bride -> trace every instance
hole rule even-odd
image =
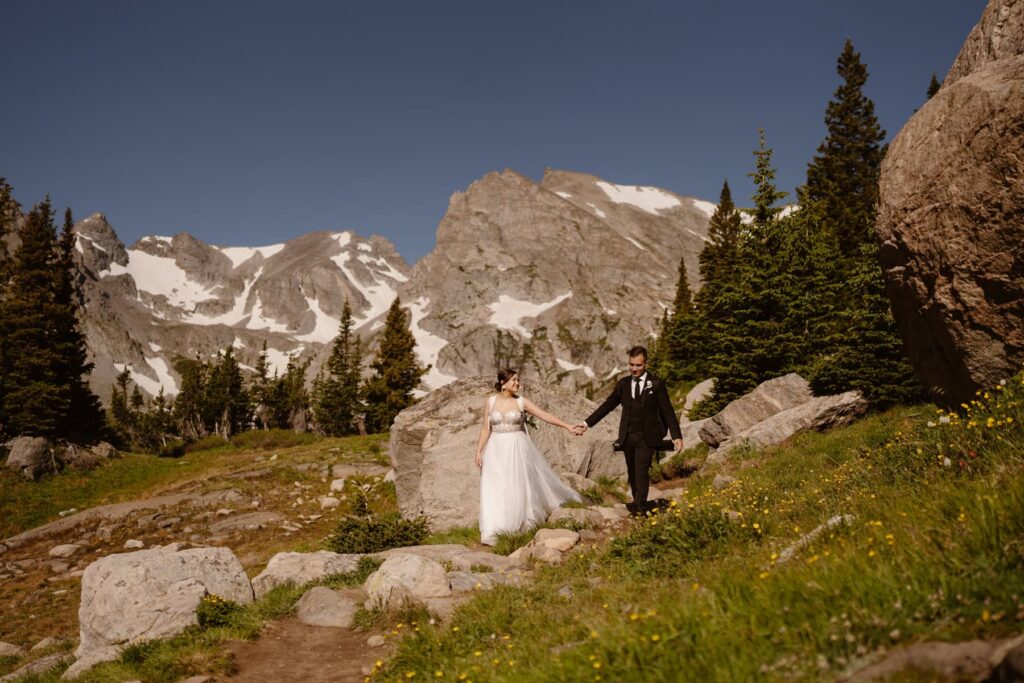
[[[573,427],[518,395],[520,385],[518,373],[509,367],[498,373],[495,388],[499,393],[489,396],[484,405],[482,425],[475,456],[476,466],[481,469],[480,499],[480,521],[481,543],[494,546],[497,533],[522,531],[544,521],[550,512],[567,500],[580,501],[579,495],[561,481],[538,450],[525,430],[526,413],[531,414],[551,424],[573,432]]]

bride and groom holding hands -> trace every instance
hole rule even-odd
[[[623,453],[633,500],[626,506],[632,514],[641,515],[658,505],[648,501],[649,471],[655,451],[682,450],[681,431],[664,382],[647,371],[647,350],[636,345],[629,352],[629,375],[621,379],[608,397],[590,416],[574,425],[565,422],[519,395],[519,375],[511,368],[499,371],[494,393],[485,402],[475,461],[481,471],[480,494],[480,527],[482,544],[494,545],[498,533],[521,531],[545,520],[548,514],[564,502],[580,500],[580,496],[559,479],[524,429],[527,413],[580,437],[618,406],[622,406],[618,436],[613,448]],[[672,441],[665,441],[666,432],[671,435]]]

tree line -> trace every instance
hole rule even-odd
[[[74,255],[76,237],[70,208],[65,213],[62,231],[57,230],[49,197],[24,215],[7,181],[0,177],[0,442],[16,436],[39,436],[75,443],[93,443],[101,438],[155,453],[214,433],[225,438],[249,429],[289,429],[335,436],[387,430],[398,413],[413,402],[413,392],[428,369],[418,362],[407,313],[397,296],[388,311],[377,352],[364,380],[363,342],[355,332],[351,308],[347,299],[329,357],[309,387],[305,379],[311,361],[290,357],[285,371],[271,373],[265,341],[253,373],[247,378],[229,346],[212,359],[178,358],[173,365],[181,379],[180,391],[172,400],[161,393],[147,401],[132,380],[130,366],[122,367],[115,380],[106,412],[87,382],[93,368],[79,320],[83,300]]]
[[[885,136],[874,113],[874,103],[862,92],[869,73],[849,40],[838,59],[837,70],[842,81],[826,107],[827,136],[808,165],[806,183],[797,190],[797,209],[785,213],[778,203],[788,196],[776,187],[771,150],[761,129],[752,177],[755,187],[752,210],[741,212],[733,202],[728,182],[724,182],[699,261],[702,288],[694,294],[689,287],[685,265],[681,260],[676,294],[671,311],[665,311],[652,356],[653,365],[673,383],[689,383],[715,377],[713,393],[690,412],[692,417],[708,417],[765,380],[795,371],[807,378],[815,394],[823,395],[858,389],[876,407],[919,399],[923,391],[905,358],[886,295],[874,229],[878,199],[878,183]]]

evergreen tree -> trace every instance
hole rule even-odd
[[[223,353],[219,354],[217,364],[211,369],[206,387],[207,423],[214,425],[214,431],[226,439],[248,428],[251,420],[250,401],[247,390],[244,385],[240,367],[234,355],[232,346],[228,346]]]
[[[656,348],[664,356],[663,367],[657,369],[664,378],[673,383],[684,380],[694,380],[699,373],[700,359],[696,353],[698,317],[695,312],[693,297],[688,281],[688,276],[685,260],[681,258],[679,263],[677,285],[671,316],[663,317],[661,333]]]
[[[378,432],[388,430],[398,413],[413,403],[412,391],[418,386],[420,379],[430,369],[420,365],[415,354],[415,340],[410,330],[405,309],[401,308],[400,299],[396,297],[387,314],[381,342],[375,360],[371,363],[374,373],[365,384],[366,418],[368,432]]]
[[[202,438],[208,434],[206,402],[206,385],[208,377],[208,367],[198,356],[194,359],[180,358],[175,361],[174,367],[182,379],[181,388],[173,406],[173,415],[178,425],[179,434],[187,440]]]
[[[258,426],[266,430],[269,426],[269,413],[268,400],[270,389],[270,379],[268,375],[268,364],[267,343],[265,339],[262,344],[262,348],[254,369],[255,375],[251,384],[249,394],[253,416]]]
[[[926,94],[928,99],[930,99],[938,92],[942,85],[940,81],[938,80],[935,72],[933,72],[931,78]]]
[[[10,263],[0,298],[0,338],[3,342],[0,372],[4,379],[0,409],[0,424],[7,435],[33,435],[87,442],[98,436],[103,422],[98,400],[89,389],[84,379],[93,366],[87,362],[84,337],[78,328],[77,313],[79,302],[73,276],[71,214],[66,215],[65,233],[58,239],[48,198],[30,211],[18,232],[20,246]]]
[[[136,445],[142,449],[151,452],[159,452],[161,448],[167,445],[169,439],[174,438],[175,421],[171,410],[167,403],[162,387],[159,393],[152,401],[147,410],[140,412],[137,417],[137,432]]]
[[[862,91],[869,73],[848,39],[838,60],[837,71],[842,80],[827,106],[825,118],[827,135],[808,167],[804,193],[807,203],[804,209],[812,212],[813,217],[835,233],[841,255],[845,261],[852,261],[861,251],[861,246],[870,241],[877,209],[879,168],[884,154],[883,143],[885,132],[880,126],[874,112],[874,104]]]
[[[310,398],[305,386],[305,377],[310,361],[299,362],[297,358],[290,357],[284,375],[278,377],[276,373],[270,384],[266,402],[268,410],[268,423],[271,428],[286,429],[302,432],[308,430]]]
[[[331,354],[314,384],[312,403],[315,419],[321,431],[331,437],[356,433],[355,416],[360,411],[359,398],[359,380],[361,359],[357,356],[358,338],[354,339],[352,313],[349,303],[346,298],[339,326],[339,333],[333,344]]]
[[[133,412],[128,401],[128,386],[131,379],[131,373],[128,365],[116,376],[114,385],[111,390],[111,396],[109,404],[109,412],[114,432],[121,443],[127,444],[135,440],[135,430],[136,426]]]
[[[839,254],[840,266],[827,271],[827,252],[812,257],[821,269],[818,280],[803,285],[817,297],[811,304],[818,307],[819,318],[813,331],[817,344],[817,359],[808,354],[806,375],[816,393],[833,393],[859,387],[872,402],[883,404],[915,398],[920,392],[908,363],[903,358],[901,342],[892,319],[878,261],[874,227],[877,214],[878,186],[884,134],[875,118],[873,102],[862,93],[868,72],[848,40],[839,58],[837,72],[843,80],[826,109],[827,136],[808,168],[807,183],[801,190],[801,212],[819,251],[834,243]],[[828,316],[823,325],[821,315]]]
[[[808,375],[812,390],[817,395],[827,395],[858,389],[874,407],[884,407],[898,403],[921,401],[923,390],[905,355],[896,329],[877,256],[872,245],[863,245],[861,257],[857,259],[855,271],[847,283],[849,300],[856,304],[847,306],[838,312],[831,328],[831,333],[823,342],[829,353],[816,360]]]

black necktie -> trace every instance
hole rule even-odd
[[[641,377],[634,377],[633,398],[637,400],[640,396],[640,387]]]

